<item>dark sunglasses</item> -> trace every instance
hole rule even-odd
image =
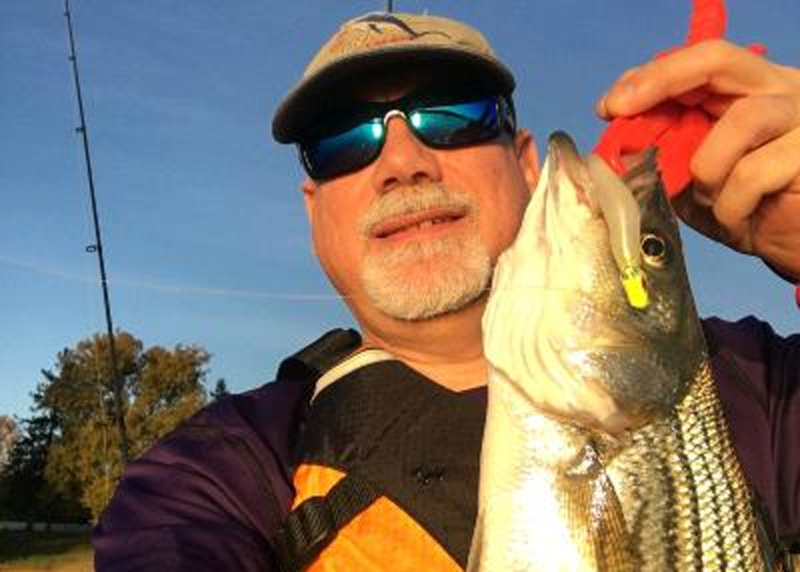
[[[451,101],[421,100],[400,101],[383,104],[363,104],[358,111],[349,113],[337,113],[333,121],[317,127],[298,144],[301,160],[305,169],[311,178],[319,180],[335,177],[365,167],[377,158],[385,141],[388,121],[395,116],[401,116],[418,139],[429,147],[443,149],[455,148],[473,145],[495,138],[506,128],[512,133],[516,130],[513,108],[510,99],[503,96],[488,96],[475,99]]]

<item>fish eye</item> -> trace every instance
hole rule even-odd
[[[663,238],[655,234],[649,233],[641,235],[641,251],[645,262],[649,265],[657,267],[663,267],[667,259],[667,245]]]

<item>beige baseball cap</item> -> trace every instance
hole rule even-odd
[[[284,143],[295,142],[322,106],[332,89],[345,85],[355,85],[364,74],[394,66],[435,68],[444,81],[474,83],[477,89],[488,90],[504,94],[512,93],[515,83],[511,71],[497,58],[487,40],[475,29],[461,22],[442,17],[400,13],[377,12],[367,14],[347,22],[325,43],[306,68],[300,80],[282,100],[273,118],[272,130],[275,140]]]

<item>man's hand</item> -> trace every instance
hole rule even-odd
[[[597,114],[604,118],[635,115],[671,98],[686,104],[699,105],[718,120],[692,159],[693,189],[678,196],[674,203],[677,214],[697,230],[742,252],[756,255],[796,281],[800,281],[800,69],[778,65],[746,49],[721,40],[712,40],[692,45],[624,73],[597,105]]]

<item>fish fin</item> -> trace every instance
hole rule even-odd
[[[608,476],[604,471],[595,481],[592,501],[594,517],[592,522],[594,551],[599,570],[618,572],[634,572],[634,567],[630,536],[627,529],[620,501]]]
[[[633,572],[635,569],[630,536],[628,532],[622,507],[613,485],[593,448],[587,446],[587,454],[583,464],[564,476],[559,487],[565,512],[568,520],[575,544],[580,548],[582,561],[594,564],[594,569],[610,572]]]

